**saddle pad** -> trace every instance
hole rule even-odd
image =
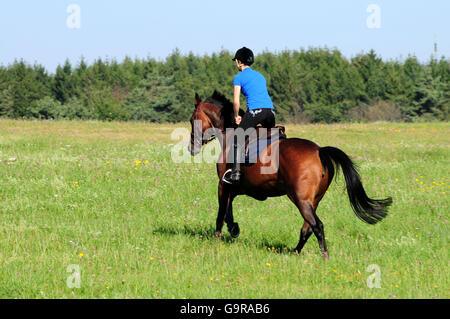
[[[279,136],[274,136],[266,139],[260,139],[252,142],[247,146],[245,156],[245,163],[247,164],[251,164],[256,163],[259,156],[264,149],[273,142],[277,141],[279,138]]]

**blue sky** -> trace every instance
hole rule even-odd
[[[437,37],[439,54],[450,58],[450,0],[341,0],[292,1],[282,0],[230,0],[226,1],[208,0],[130,0],[126,1],[110,0],[15,0],[0,2],[0,64],[6,65],[21,58],[30,63],[36,62],[44,65],[51,72],[68,57],[75,64],[83,55],[89,63],[97,57],[121,59],[125,56],[163,59],[177,47],[182,53],[208,54],[225,49],[233,51],[245,45],[253,49],[257,53],[267,50],[277,52],[286,49],[296,49],[314,47],[338,48],[347,58],[373,49],[385,59],[402,59],[411,54],[415,55],[422,61],[428,61],[433,51],[433,38]],[[69,15],[66,8],[71,4],[78,4],[81,10],[81,29],[68,29],[66,22]],[[371,13],[365,11],[370,4],[376,4],[380,9],[380,28],[368,28],[366,22]]]

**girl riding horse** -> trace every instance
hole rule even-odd
[[[240,72],[235,77],[233,82],[234,88],[234,96],[233,100],[234,108],[234,116],[236,124],[238,124],[238,129],[234,137],[232,149],[234,152],[232,169],[227,170],[222,179],[226,183],[231,184],[235,184],[239,182],[241,174],[240,165],[242,161],[243,147],[243,138],[238,138],[238,135],[250,128],[255,128],[259,123],[265,128],[271,128],[275,126],[275,115],[273,103],[268,93],[266,81],[263,75],[251,68],[251,66],[254,62],[254,54],[250,49],[243,47],[237,51],[233,59],[236,63],[236,65]],[[243,117],[239,116],[240,104],[240,95],[242,91],[247,101],[247,111]]]
[[[386,217],[388,209],[392,202],[390,197],[383,199],[373,199],[368,197],[361,182],[361,178],[352,160],[340,149],[328,146],[322,147],[308,140],[296,138],[279,139],[269,145],[260,153],[256,162],[242,167],[243,174],[238,185],[230,185],[221,180],[227,168],[224,159],[227,148],[226,130],[235,128],[236,124],[233,118],[233,104],[222,95],[216,92],[209,98],[203,101],[195,94],[195,110],[191,117],[192,134],[188,149],[192,155],[198,154],[203,146],[212,140],[206,132],[214,130],[219,138],[222,150],[217,163],[217,174],[219,178],[218,191],[219,210],[217,215],[215,236],[220,238],[225,221],[232,237],[238,237],[240,232],[238,223],[234,222],[232,205],[235,197],[241,195],[246,195],[259,200],[285,195],[297,206],[304,220],[303,226],[300,233],[300,239],[295,249],[299,254],[311,234],[315,235],[318,241],[320,249],[325,259],[329,257],[325,240],[323,224],[316,213],[319,203],[325,194],[335,174],[337,168],[341,167],[345,180],[349,201],[356,215],[366,223],[374,224]],[[195,126],[199,126],[201,134],[194,134]],[[272,154],[278,154],[278,160],[271,161]]]

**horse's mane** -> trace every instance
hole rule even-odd
[[[233,111],[233,103],[229,100],[221,93],[216,90],[215,90],[212,96],[206,99],[204,102],[213,104],[218,106],[224,110],[225,111]]]
[[[232,102],[228,99],[221,93],[215,90],[212,96],[208,98],[203,102],[213,104],[220,108],[220,112],[219,116],[223,119],[225,128],[232,127],[236,127],[234,116],[234,107]],[[241,109],[239,113],[242,117],[244,113]]]

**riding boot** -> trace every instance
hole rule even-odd
[[[239,144],[238,146],[237,140],[237,136],[234,137],[234,142],[233,146],[234,150],[234,159],[233,166],[231,174],[231,180],[234,184],[235,183],[239,182],[241,174],[240,170],[241,156],[241,148]]]
[[[241,174],[240,169],[240,163],[242,154],[242,150],[240,146],[237,142],[237,136],[234,136],[234,139],[232,147],[233,149],[233,162],[232,169],[228,169],[224,174],[222,180],[227,183],[230,184],[235,184],[239,182]]]

